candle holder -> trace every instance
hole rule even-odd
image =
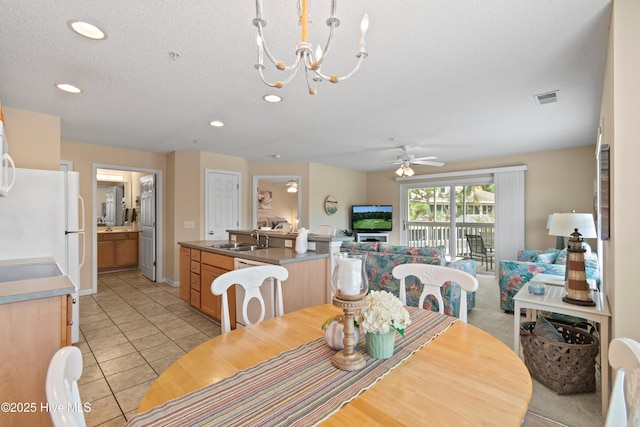
[[[344,338],[343,342],[344,348],[335,354],[332,359],[333,366],[343,370],[352,371],[362,369],[365,365],[364,357],[360,353],[355,351],[356,342],[354,336],[354,316],[357,310],[364,306],[364,298],[368,291],[368,280],[366,272],[366,254],[358,253],[340,253],[332,275],[333,305],[344,310]]]
[[[366,363],[362,354],[355,351],[356,342],[354,336],[354,316],[356,311],[364,306],[364,294],[358,295],[359,299],[353,299],[355,296],[348,296],[349,299],[342,299],[340,294],[338,293],[333,296],[333,305],[344,310],[344,341],[343,339],[344,348],[336,353],[332,358],[332,363],[336,368],[347,371],[354,371],[362,369]]]

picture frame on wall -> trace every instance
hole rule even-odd
[[[610,148],[608,144],[601,144],[598,157],[599,167],[598,171],[599,187],[600,192],[599,197],[599,235],[601,240],[610,240]]]
[[[338,201],[336,197],[331,195],[330,195],[326,197],[324,204],[325,211],[328,215],[332,215],[336,213],[338,209]]]

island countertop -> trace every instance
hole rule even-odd
[[[178,242],[179,245],[186,247],[233,257],[271,264],[282,265],[329,257],[329,253],[321,251],[308,251],[303,254],[297,254],[293,248],[283,247],[273,247],[257,249],[250,251],[234,251],[227,249],[217,248],[211,247],[214,245],[228,243],[234,243],[236,242],[221,240],[203,240],[197,241]]]

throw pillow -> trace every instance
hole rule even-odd
[[[542,253],[539,254],[534,257],[533,262],[537,263],[548,264],[553,264],[555,261],[559,253],[559,250],[558,252]]]
[[[555,264],[559,264],[566,265],[567,261],[567,249],[565,248],[559,253],[554,263]]]
[[[533,332],[534,335],[547,339],[551,341],[560,342],[565,342],[564,338],[558,331],[547,319],[540,315],[537,320]]]
[[[517,260],[518,261],[522,261],[529,262],[533,261],[535,256],[541,252],[538,250],[528,250],[524,249],[518,251]]]

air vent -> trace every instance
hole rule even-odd
[[[537,105],[543,105],[557,102],[558,100],[557,94],[558,90],[550,92],[534,95],[534,99]]]

